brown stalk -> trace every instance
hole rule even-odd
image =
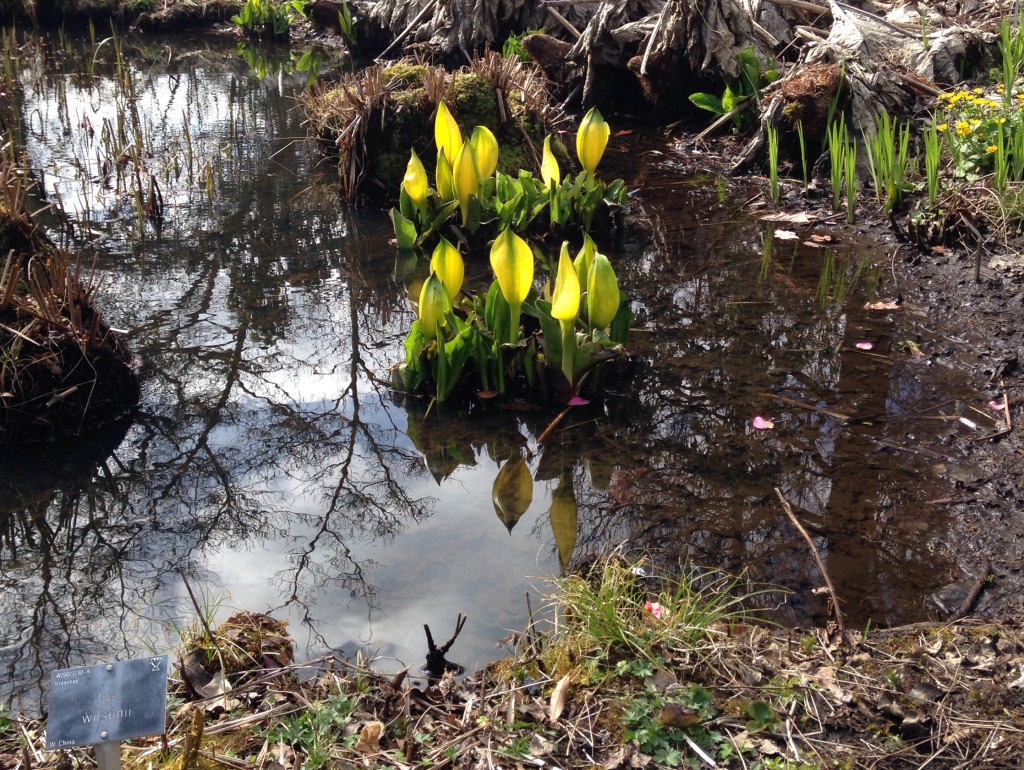
[[[780,500],[787,515],[807,543],[825,582],[835,614],[837,625],[844,641],[846,640],[843,618],[839,603],[839,599],[833,584],[818,551],[806,529],[801,525],[794,513],[790,504],[779,488],[775,486],[774,491]]]
[[[0,311],[5,311],[13,300],[16,288],[21,275],[21,262],[20,258],[16,258],[13,248],[9,252],[5,262],[2,274],[0,274]]]

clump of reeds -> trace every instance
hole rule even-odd
[[[94,269],[87,270],[65,250],[54,247],[36,228],[26,207],[29,187],[9,154],[0,163],[0,254],[4,254],[0,276],[0,413],[0,445],[46,439],[59,434],[76,433],[111,416],[110,409],[122,414],[138,398],[138,388],[125,345],[112,333],[92,304]]]

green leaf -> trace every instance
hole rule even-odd
[[[709,111],[719,116],[725,114],[728,110],[724,108],[722,99],[714,95],[701,92],[690,94],[689,99],[695,106]]]
[[[723,110],[722,114],[732,111],[742,99],[742,94],[734,92],[732,88],[727,86],[723,94],[721,102]]]
[[[628,344],[629,331],[634,315],[629,305],[628,299],[625,293],[620,291],[620,304],[617,312],[610,326],[609,335],[611,340],[616,343],[624,346]]]
[[[440,228],[449,218],[453,212],[457,209],[459,202],[454,200],[438,208],[433,214],[426,228],[417,240],[416,245],[420,245]]]
[[[507,339],[511,310],[501,291],[499,282],[495,280],[491,285],[487,294],[485,309],[485,323],[495,340],[500,342]]]
[[[767,729],[774,729],[778,721],[778,716],[774,709],[766,703],[759,701],[752,701],[746,705],[745,711],[750,720],[747,724],[748,731],[752,733],[761,731]]]
[[[401,213],[398,209],[392,208],[390,212],[398,245],[401,249],[411,249],[417,244],[417,234],[415,224]]]
[[[547,300],[539,300],[535,303],[530,305],[524,305],[524,311],[529,315],[538,319],[543,337],[543,348],[549,362],[556,363],[561,361],[561,328],[559,322],[550,315],[551,305]]]

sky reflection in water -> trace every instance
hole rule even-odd
[[[610,251],[637,310],[636,376],[605,402],[575,411],[546,447],[534,442],[555,413],[477,411],[422,421],[422,405],[398,406],[389,392],[388,367],[400,359],[409,310],[404,266],[396,266],[384,215],[340,210],[331,171],[307,142],[293,98],[302,80],[255,80],[233,59],[215,65],[201,48],[134,66],[141,130],[167,208],[160,232],[137,220],[129,180],[103,176],[109,148],[97,132],[124,95],[111,85],[112,63],[101,55],[91,78],[30,48],[14,108],[33,168],[42,172],[47,197],[60,196],[96,249],[104,282],[98,298],[113,326],[127,329],[143,375],[143,401],[134,420],[93,441],[85,456],[56,463],[27,454],[4,459],[0,619],[0,699],[33,698],[52,668],[167,647],[190,614],[181,573],[224,618],[234,609],[265,610],[288,620],[307,652],[364,647],[418,668],[425,652],[423,623],[446,639],[460,611],[471,619],[451,656],[472,667],[496,656],[495,641],[526,623],[526,590],[535,595],[570,553],[573,566],[619,545],[667,567],[685,560],[747,573],[752,583],[770,581],[793,590],[782,618],[805,622],[827,614],[811,556],[783,517],[772,489],[778,485],[803,514],[855,621],[894,622],[922,617],[942,554],[942,517],[923,513],[917,479],[930,463],[899,448],[940,442],[949,428],[909,422],[914,415],[955,386],[898,351],[902,319],[859,310],[871,284],[855,253],[776,243],[764,225],[746,219],[728,190],[672,173],[674,147],[627,138],[608,152],[609,174],[618,160],[655,225],[653,244]],[[492,483],[503,463],[525,456],[534,484],[532,505],[509,532],[491,502]],[[851,415],[878,415],[870,425],[845,426],[832,416],[775,402],[766,392]],[[577,522],[563,505],[550,520],[554,489],[578,506]],[[762,413],[774,420],[772,431],[754,431],[752,419]],[[873,340],[871,356],[854,345]]]

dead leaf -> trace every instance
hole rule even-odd
[[[297,758],[294,749],[290,746],[286,745],[282,739],[278,745],[276,759],[279,765],[286,770],[295,767]]]
[[[551,754],[553,747],[553,743],[543,736],[538,733],[534,733],[531,742],[529,752],[534,757],[539,757]]]
[[[626,763],[627,757],[627,749],[624,747],[620,747],[611,753],[605,760],[602,765],[603,770],[618,770]]]
[[[782,240],[797,240],[799,236],[795,232],[788,230],[779,229],[774,231],[773,236],[775,239]]]
[[[832,235],[826,234],[813,234],[810,236],[810,240],[816,243],[833,243],[837,241]]]
[[[870,302],[865,304],[864,309],[877,311],[896,310],[900,309],[901,305],[894,301],[877,301],[875,302]]]
[[[700,723],[701,719],[699,713],[696,709],[685,707],[677,703],[669,703],[664,705],[657,718],[658,724],[665,727],[676,728],[676,729],[690,727]]]
[[[565,675],[556,684],[551,694],[549,703],[548,718],[549,723],[554,724],[559,718],[564,711],[569,681],[569,676]]]
[[[654,689],[660,692],[666,692],[668,688],[676,684],[677,682],[675,675],[669,670],[665,668],[658,668],[653,675],[645,678],[645,685]]]
[[[359,738],[355,746],[356,751],[363,754],[371,754],[380,752],[381,748],[380,741],[384,728],[384,724],[379,721],[372,721],[365,724],[362,728],[360,732]]]
[[[754,741],[755,749],[761,754],[767,756],[777,756],[782,754],[782,750],[774,741],[764,738],[766,739],[755,739]]]
[[[810,216],[805,212],[793,212],[791,213],[781,212],[767,214],[761,217],[762,221],[789,224],[809,224],[812,220]]]

